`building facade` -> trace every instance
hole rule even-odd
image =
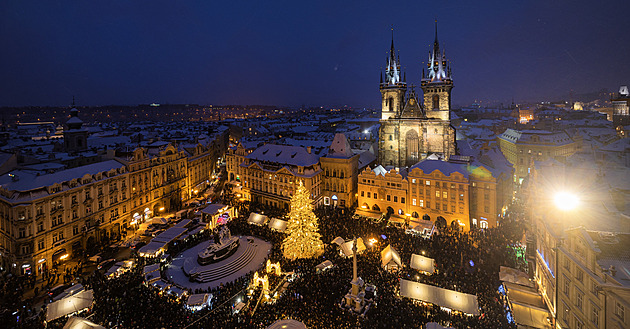
[[[435,223],[439,218],[449,225],[455,225],[466,231],[474,227],[484,228],[497,226],[506,206],[511,199],[511,168],[494,168],[469,159],[461,159],[448,161],[425,159],[408,169],[392,170],[387,171],[381,165],[373,169],[367,168],[361,172],[358,178],[358,213],[374,217],[390,213],[393,219],[406,222],[420,220],[429,220]]]
[[[630,258],[627,253],[630,237],[627,214],[615,208],[624,194],[628,195],[628,185],[618,181],[627,178],[628,169],[609,165],[605,175],[591,163],[582,162],[567,166],[551,161],[537,163],[532,175],[532,181],[528,190],[533,242],[528,248],[534,249],[534,279],[549,311],[555,328],[629,328],[630,324],[626,311],[630,305]],[[571,193],[581,200],[572,208],[566,207],[567,201],[555,199],[556,193]],[[624,188],[610,190],[611,183]]]
[[[296,146],[266,144],[257,148],[247,149],[240,143],[234,148],[229,150],[226,156],[226,167],[230,180],[236,181],[242,188],[242,199],[288,210],[297,182],[301,180],[306,188],[311,191],[311,196],[314,206],[352,207],[356,204],[357,186],[357,175],[360,168],[360,161],[361,154],[354,154],[348,141],[344,134],[336,134],[328,150],[324,150],[321,155],[314,153],[310,147],[305,148]]]
[[[580,142],[573,139],[564,131],[559,131],[553,132],[542,130],[527,130],[519,131],[514,129],[508,128],[505,132],[498,136],[497,139],[499,146],[506,159],[514,166],[515,170],[513,178],[515,182],[520,184],[530,173],[532,169],[534,161],[544,161],[548,159],[552,159],[561,160],[577,152],[580,147]]]
[[[440,52],[436,25],[436,35],[433,47],[427,64],[428,74],[423,70],[421,84],[424,107],[415,92],[414,88],[408,93],[405,78],[400,68],[400,59],[396,57],[393,39],[387,63],[384,81],[381,75],[380,89],[382,98],[382,106],[379,136],[378,162],[383,166],[408,167],[434,153],[440,154],[446,158],[455,154],[455,130],[450,123],[451,91],[453,86],[450,68],[445,56],[444,52]]]

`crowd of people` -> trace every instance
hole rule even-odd
[[[393,327],[422,328],[424,324],[431,321],[458,328],[516,328],[507,320],[502,296],[498,291],[499,284],[498,273],[500,265],[518,267],[522,266],[508,247],[522,236],[522,227],[516,222],[508,221],[499,228],[461,232],[447,228],[427,239],[407,233],[402,229],[388,225],[387,221],[373,221],[353,218],[351,211],[327,208],[316,209],[321,236],[327,248],[319,258],[288,260],[282,257],[281,245],[286,234],[271,230],[267,227],[248,224],[245,216],[232,220],[228,225],[233,234],[252,235],[271,242],[273,246],[268,258],[273,262],[279,261],[284,272],[296,272],[296,277],[280,297],[272,303],[262,303],[256,308],[257,294],[247,298],[252,272],[231,283],[210,290],[190,292],[212,294],[212,307],[195,313],[185,308],[185,300],[158,290],[144,283],[141,271],[147,260],[138,257],[136,268],[114,279],[108,279],[98,270],[81,282],[95,293],[93,307],[81,314],[108,328],[265,328],[278,319],[291,318],[304,322],[309,328],[389,328]],[[367,282],[377,287],[375,302],[364,315],[358,315],[341,306],[343,297],[349,290],[352,273],[352,260],[342,256],[337,245],[330,242],[338,236],[347,239],[361,237],[366,241],[372,237],[378,241],[358,256],[359,275]],[[448,312],[437,306],[399,296],[400,279],[411,280],[476,295],[479,303],[480,315],[471,316],[455,312]],[[401,271],[391,272],[382,269],[380,251],[390,244],[399,252],[404,267]],[[436,271],[433,275],[424,275],[408,266],[413,253],[422,254],[435,259]],[[211,237],[208,232],[173,246],[167,251],[174,255]],[[325,260],[330,260],[335,266],[319,274],[314,267]],[[1,294],[19,294],[5,279]],[[47,324],[49,328],[62,328],[66,320],[62,318]],[[235,315],[234,308],[239,300],[247,305]],[[42,321],[43,317],[30,314],[32,318]]]

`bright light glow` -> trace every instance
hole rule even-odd
[[[159,210],[159,211],[163,211],[166,209],[164,207],[160,207]]]
[[[68,258],[69,256],[69,254],[65,254],[63,255],[58,259],[60,260],[64,260]]]
[[[559,192],[554,196],[554,201],[557,207],[561,210],[566,211],[574,209],[578,204],[579,200],[577,196],[573,194],[566,192]]]
[[[370,244],[374,244],[378,242],[377,241],[375,238],[370,238],[369,240]]]

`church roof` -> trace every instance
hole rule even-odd
[[[330,146],[329,151],[327,157],[338,158],[351,158],[354,154],[348,141],[346,137],[343,133],[337,133],[334,138]]]
[[[419,100],[412,86],[409,96],[402,112],[400,116],[402,118],[425,118],[426,116],[420,105]]]

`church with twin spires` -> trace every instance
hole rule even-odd
[[[408,91],[406,76],[401,70],[400,59],[395,52],[393,36],[384,79],[381,72],[380,87],[382,98],[382,114],[380,123],[378,161],[382,166],[409,167],[424,159],[431,154],[435,154],[446,159],[455,154],[455,130],[450,123],[451,92],[453,85],[449,63],[446,59],[445,52],[440,50],[437,34],[437,22],[433,49],[430,51],[426,70],[423,68],[420,86],[423,95],[422,99],[417,95],[413,84]]]

